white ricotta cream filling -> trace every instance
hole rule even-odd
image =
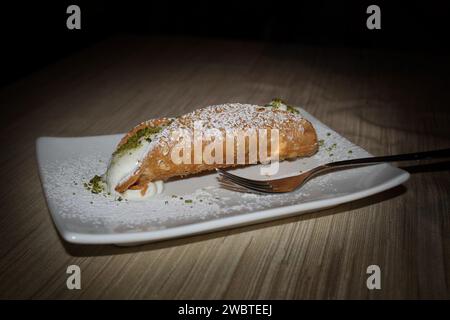
[[[120,154],[113,155],[108,166],[108,168],[104,176],[107,192],[113,195],[118,196],[130,200],[140,200],[148,198],[157,194],[162,193],[163,189],[163,181],[158,181],[150,182],[145,194],[143,196],[140,190],[128,190],[123,193],[119,193],[115,190],[116,186],[124,182],[134,174],[139,169],[142,159],[144,159],[147,152],[150,142],[144,139],[141,139],[139,147],[124,151]],[[153,138],[152,134],[151,138]]]

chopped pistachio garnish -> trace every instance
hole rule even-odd
[[[119,147],[117,149],[113,154],[114,155],[122,155],[127,151],[134,149],[140,146],[142,142],[141,143],[142,139],[144,139],[150,142],[151,140],[151,136],[155,134],[160,132],[162,128],[160,127],[146,127],[137,131],[130,137],[129,137],[127,141]]]
[[[83,183],[84,187],[88,190],[95,194],[101,193],[104,189],[104,183],[101,176],[97,175],[96,175],[91,179],[90,179],[88,183]]]
[[[189,199],[187,199],[186,198],[185,203],[192,203],[193,201]]]
[[[331,146],[326,149],[329,153],[330,152],[337,147],[337,144],[335,143],[334,142]]]
[[[319,146],[323,146],[324,145],[324,141],[325,140],[322,139],[318,140],[318,142]]]
[[[279,108],[285,105],[286,105],[282,99],[278,98],[274,98],[274,99],[264,106],[266,107]]]
[[[295,114],[299,114],[299,111],[295,108],[291,106],[288,105],[287,107],[287,111],[288,111]]]
[[[349,150],[348,153],[351,154],[352,154],[352,150]]]
[[[326,135],[329,136],[332,134],[329,132],[328,131]]]
[[[281,109],[286,108],[287,111],[296,114],[300,113],[299,112],[297,109],[289,105],[279,98],[274,98],[271,102],[265,105],[265,107],[269,107],[277,109]]]

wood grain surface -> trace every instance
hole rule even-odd
[[[406,164],[412,176],[406,184],[374,196],[315,213],[261,224],[135,247],[86,246],[66,244],[58,235],[47,209],[37,170],[35,141],[38,136],[88,136],[123,132],[141,121],[154,117],[175,116],[205,105],[228,102],[264,103],[275,97],[282,97],[293,104],[299,105],[350,140],[376,155],[450,147],[450,73],[447,56],[393,51],[386,52],[366,49],[324,48],[193,38],[154,38],[119,36],[104,41],[45,68],[0,91],[1,122],[0,266],[0,298],[55,298],[220,299],[263,298],[286,299],[311,299],[450,298],[450,181],[449,164],[417,166]],[[68,290],[66,268],[72,264],[80,265],[82,290]],[[366,268],[373,263],[381,267],[381,290],[368,290]]]

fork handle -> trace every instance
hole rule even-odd
[[[326,167],[336,167],[349,165],[366,164],[372,163],[391,162],[401,161],[422,160],[430,160],[450,157],[450,148],[446,148],[448,149],[435,150],[423,152],[410,153],[404,154],[392,155],[361,158],[339,161],[329,163],[324,166]]]

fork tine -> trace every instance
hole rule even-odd
[[[218,178],[219,182],[220,186],[221,186],[226,189],[233,191],[240,192],[252,193],[257,194],[266,194],[263,192],[254,190],[247,187],[242,186],[235,183],[222,176],[221,176]]]
[[[248,181],[243,179],[239,179],[239,178],[233,175],[230,175],[222,174],[220,171],[219,175],[235,183],[243,186],[256,188],[260,189],[269,190],[271,187],[271,185],[267,184],[261,184],[253,183],[252,181]]]
[[[237,180],[233,180],[233,179],[234,178],[223,175],[220,175],[223,179],[232,183],[240,186],[245,188],[260,192],[269,193],[271,192],[271,188],[267,186],[268,187],[263,187],[255,185],[253,185],[249,183]]]
[[[270,183],[266,182],[268,181],[256,180],[249,179],[239,176],[235,175],[221,169],[216,169],[217,172],[228,177],[233,178],[238,181],[241,181],[264,187],[266,186],[271,187]]]
[[[262,194],[272,193],[273,192],[269,189],[263,189],[256,187],[244,185],[241,184],[241,182],[236,182],[229,180],[227,180],[229,179],[224,177],[228,182],[230,184],[237,186],[246,190],[250,190],[250,192],[252,192]]]
[[[260,183],[257,181],[255,181],[245,178],[235,175],[220,169],[216,169],[218,173],[229,178],[234,180],[235,181],[241,181],[245,183],[248,183],[256,185],[268,185],[265,183]]]
[[[253,185],[246,183],[247,182],[237,181],[233,180],[228,177],[224,176],[222,176],[223,178],[231,183],[247,188],[254,190],[263,191],[268,191],[271,189],[267,188],[263,188]]]

